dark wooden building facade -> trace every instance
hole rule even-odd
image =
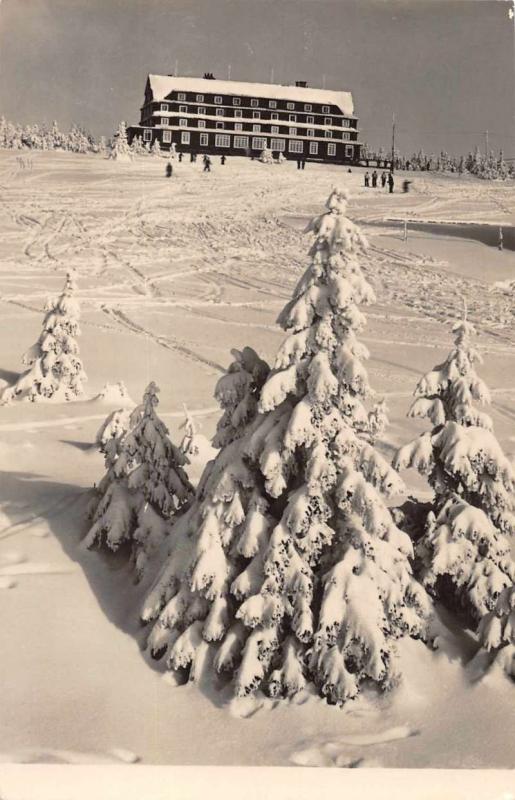
[[[201,78],[148,75],[139,125],[128,127],[129,143],[137,136],[146,144],[152,145],[157,138],[163,150],[170,150],[173,143],[178,152],[257,156],[265,149],[271,150],[275,158],[280,152],[286,159],[299,159],[342,164],[359,163],[361,146],[351,93],[309,88],[304,84],[289,86],[249,83]]]

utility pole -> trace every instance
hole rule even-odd
[[[175,62],[175,75],[177,78],[178,74],[178,59],[176,59]]]
[[[488,159],[489,149],[489,133],[487,129],[485,132],[485,155]]]
[[[270,78],[270,83],[273,84],[274,82],[274,67],[271,67]]]
[[[326,80],[326,76],[327,75],[323,74],[322,79],[322,88],[325,89]]]
[[[394,165],[395,143],[395,113],[393,113],[392,116],[392,143],[391,166],[391,171],[393,174],[394,170]]]
[[[228,80],[232,79],[231,78],[231,64],[229,64],[228,67]]]

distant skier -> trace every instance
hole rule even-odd
[[[364,176],[364,186],[368,188],[370,185],[370,177],[368,171],[367,171]]]
[[[211,170],[211,160],[207,154],[203,156],[203,163],[204,165],[203,172],[210,172]]]
[[[390,172],[388,178],[389,193],[393,193],[394,187],[394,179],[393,174],[394,173]]]
[[[385,172],[383,171],[381,175],[381,183],[383,189],[386,185],[387,180],[387,176]]]
[[[195,163],[196,161],[196,154],[193,152],[191,152],[190,155],[190,161],[191,163]]]
[[[171,161],[169,160],[166,165],[166,176],[167,178],[171,178],[173,173],[173,167]]]
[[[183,158],[183,154],[181,151],[178,155],[178,161],[181,162],[182,162]]]
[[[223,154],[221,157],[220,162],[221,160],[221,165],[225,165],[226,160],[226,156]]]
[[[377,183],[378,175],[376,170],[374,170],[372,174],[372,187],[375,188],[377,187]]]

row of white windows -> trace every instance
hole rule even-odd
[[[233,147],[239,149],[247,149],[249,146],[250,137],[246,136],[235,136],[232,142]],[[215,134],[215,147],[231,147],[231,137],[226,134]],[[286,148],[286,139],[270,139],[270,149],[273,151],[283,152]],[[288,151],[294,153],[303,153],[304,145],[302,141],[296,140],[290,140],[288,143]],[[252,137],[252,149],[262,150],[267,147],[267,139],[259,137]],[[190,131],[183,131],[181,134],[181,144],[189,146],[191,139]],[[309,155],[318,155],[319,149],[319,142],[309,142]],[[327,156],[336,156],[336,143],[328,143],[327,148]],[[209,134],[203,132],[200,136],[200,146],[207,146],[209,143]],[[162,143],[171,143],[172,139],[171,135],[171,131],[163,131]],[[144,141],[151,141],[152,137],[152,130],[146,130],[142,133]],[[346,146],[346,156],[352,157],[353,153],[353,146]]]
[[[233,96],[232,101],[233,106],[241,106],[241,98]],[[177,101],[182,102],[186,101],[186,93],[177,93]],[[197,103],[201,103],[205,102],[205,96],[201,94],[197,94],[195,99]],[[277,100],[268,100],[268,108],[277,108]],[[253,98],[250,102],[251,107],[258,107],[261,102],[257,99]],[[223,100],[222,96],[214,96],[214,103],[218,105],[222,104]],[[306,112],[313,111],[312,104],[304,104],[302,109]],[[295,110],[295,103],[291,102],[287,102],[287,110]],[[322,113],[330,113],[330,106],[322,106]],[[167,110],[163,106],[167,104],[161,104],[161,110]]]
[[[228,113],[228,116],[232,116],[236,118],[242,118],[243,114],[242,109],[236,109],[233,111]],[[261,111],[252,111],[252,119],[261,119]],[[288,114],[288,122],[297,122],[297,114]],[[333,125],[333,117],[324,117],[324,125]],[[220,108],[215,110],[215,116],[225,116],[225,110]],[[307,116],[305,120],[307,124],[315,124],[315,120],[314,116]],[[207,109],[202,107],[195,112],[201,115],[207,115]],[[188,113],[188,106],[179,106],[179,113]],[[273,120],[279,120],[279,113],[272,113],[269,117]],[[160,110],[166,112],[170,109],[167,104],[161,104]],[[350,120],[346,119],[342,120],[343,127],[350,127]],[[193,110],[191,113],[195,113]]]
[[[296,127],[290,127],[288,130],[289,135],[297,136],[300,133]],[[261,133],[261,125],[257,124],[252,124],[252,133]],[[188,127],[189,120],[180,118],[179,121],[179,127]],[[271,126],[271,134],[277,134],[281,133],[279,126]],[[244,126],[240,123],[234,123],[234,131],[242,131]],[[315,137],[316,133],[315,129],[307,129],[306,134],[309,137]],[[169,118],[161,118],[161,126],[165,127],[169,125]],[[206,127],[206,122],[202,120],[198,120],[197,127],[202,129]],[[333,132],[326,130],[324,133],[326,138],[333,138]],[[349,140],[350,134],[345,132],[344,131],[342,139]],[[224,128],[224,123],[220,122],[217,122],[215,127],[220,128]]]

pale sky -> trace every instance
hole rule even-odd
[[[513,0],[252,0],[2,0],[0,7],[0,115],[24,123],[58,120],[62,129],[77,121],[97,135],[110,135],[121,118],[132,124],[138,122],[147,72],[174,73],[177,61],[180,75],[202,75],[206,70],[226,79],[230,65],[231,79],[268,82],[273,71],[275,82],[287,83],[306,79],[309,85],[352,91],[363,138],[373,146],[390,146],[392,113],[396,114],[398,146],[406,154],[421,146],[428,151],[446,150],[455,154],[485,143],[484,131],[488,128],[491,147],[515,158],[515,77]]]

